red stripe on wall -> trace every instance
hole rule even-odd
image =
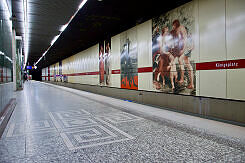
[[[152,72],[153,68],[152,70],[152,67],[141,67],[143,68],[138,68],[138,73],[141,73]]]
[[[76,76],[89,75],[97,75],[100,73],[98,72],[87,72],[83,73],[79,73],[67,74],[62,75],[64,76]]]
[[[112,70],[112,74],[120,74],[120,69],[118,70]]]
[[[141,67],[143,68],[138,68],[138,73],[152,72],[152,67]],[[120,72],[121,74],[120,69],[116,70],[112,70],[112,74],[120,74]]]
[[[245,68],[245,59],[238,59],[240,60],[236,60],[218,61],[212,62],[196,63],[196,70],[208,70],[225,69],[236,69]],[[75,76],[92,75],[99,75],[99,72],[85,72],[83,73],[79,73],[65,74],[62,76]],[[138,68],[138,73],[142,73],[151,72],[153,71],[153,68],[151,67],[141,67],[143,68]],[[120,69],[116,70],[112,70],[112,74],[119,74],[121,73]],[[55,77],[48,74],[48,76],[45,74],[46,75],[41,77],[45,77],[45,81],[46,79],[46,77]],[[58,75],[57,75],[56,76],[60,76]],[[45,72],[46,74],[46,71]]]
[[[196,70],[208,70],[225,69],[236,69],[245,68],[245,59],[242,59],[238,60],[234,60],[220,61],[210,62],[200,63],[196,63]]]

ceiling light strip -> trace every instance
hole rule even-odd
[[[60,28],[60,32],[61,32],[59,35],[55,36],[51,42],[51,45],[49,47],[43,54],[35,64],[34,62],[34,66],[36,66],[47,53],[48,51],[57,40],[59,37],[68,26],[75,16],[79,11],[86,3],[88,0],[82,0],[82,1],[77,10],[69,20],[68,23],[67,23]]]
[[[27,0],[23,0],[23,4],[24,16],[24,53],[25,57],[23,58],[25,58],[24,63],[24,69],[26,66],[28,57],[29,49],[29,39],[28,24],[28,15],[27,11],[28,9],[28,5]]]
[[[10,31],[12,31],[12,25],[11,21],[10,17],[11,19],[11,14],[8,3],[7,4],[7,0],[4,0],[3,3],[3,5],[5,9],[4,8],[4,13],[5,19],[6,19],[9,26]],[[7,12],[5,12],[6,9]],[[2,24],[2,19],[1,22]]]

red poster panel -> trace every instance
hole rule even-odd
[[[48,67],[48,81],[50,81],[50,67]]]
[[[134,75],[133,78],[128,78],[127,76],[121,79],[121,88],[130,89],[138,90],[138,84],[137,86],[138,82],[138,76],[136,75]]]
[[[3,82],[3,68],[0,68],[0,81]]]
[[[105,72],[104,57],[105,57],[104,54],[104,41],[101,41],[99,44],[99,81],[100,85],[104,85],[105,83]]]

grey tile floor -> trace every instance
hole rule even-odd
[[[143,116],[137,115],[123,111],[116,106],[88,98],[37,82],[31,81],[25,84],[25,88],[22,92],[17,92],[17,105],[0,141],[0,162],[83,162],[245,162],[245,145],[237,139],[226,137],[220,137],[219,135],[204,133],[201,131],[177,125],[175,123],[168,121],[157,122],[147,118],[147,115]]]

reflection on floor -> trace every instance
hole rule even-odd
[[[0,162],[175,162],[245,162],[245,146],[235,140],[229,140],[216,136],[205,135],[194,130],[179,128],[174,125],[161,123],[128,113],[122,111],[115,106],[107,105],[103,102],[82,97],[78,95],[37,82],[31,81],[25,84],[25,90],[17,93],[17,106],[0,141]]]

